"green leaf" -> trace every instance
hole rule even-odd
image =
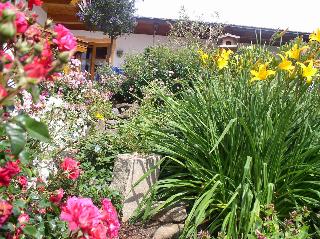
[[[30,156],[30,154],[24,150],[23,151],[19,153],[19,157],[20,161],[24,164],[27,164],[29,160]]]
[[[35,237],[35,236],[37,232],[37,230],[35,226],[30,225],[26,225],[23,229],[24,233],[25,233],[30,236]]]
[[[24,209],[26,205],[26,202],[23,200],[19,199],[14,202],[14,206],[18,207],[22,209]]]
[[[40,89],[39,88],[37,85],[33,85],[31,88],[31,92],[30,92],[32,96],[34,104],[35,102],[36,104],[39,100]]]
[[[8,122],[5,127],[10,140],[11,146],[11,150],[13,154],[17,155],[24,149],[26,142],[26,133],[24,128],[12,122]]]
[[[50,138],[49,132],[47,127],[44,123],[37,121],[29,116],[24,114],[25,115],[20,115],[15,118],[15,119],[23,125],[32,138],[45,142],[47,142],[51,139]]]

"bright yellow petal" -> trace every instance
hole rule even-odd
[[[267,76],[273,75],[277,72],[272,70],[267,70]]]
[[[307,77],[306,79],[306,83],[309,84],[313,83],[312,82],[312,77]]]
[[[253,76],[257,77],[259,74],[257,71],[253,70],[250,71],[250,72]]]

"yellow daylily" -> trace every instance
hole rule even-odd
[[[104,116],[102,114],[98,113],[96,113],[95,116],[97,119],[102,120],[104,119]]]
[[[302,51],[308,49],[308,46],[304,46],[300,48],[299,49],[298,44],[294,44],[294,45],[290,50],[286,52],[286,55],[290,58],[297,60],[299,60],[301,52]]]
[[[229,60],[230,54],[234,53],[230,50],[228,50],[222,49],[221,53],[220,53],[218,58],[217,61],[217,65],[219,69],[222,69],[227,66]]]
[[[318,29],[309,35],[309,40],[311,41],[315,41],[320,42],[320,28],[318,28]]]
[[[292,71],[294,68],[294,67],[291,61],[289,60],[285,57],[280,54],[278,54],[280,57],[282,61],[279,63],[278,68],[282,70],[288,71]]]
[[[311,59],[309,63],[307,67],[305,64],[299,62],[298,64],[301,66],[302,70],[302,76],[306,78],[306,82],[309,84],[313,83],[312,82],[312,77],[315,76],[318,70],[314,67],[313,62]]]
[[[222,49],[221,54],[220,52],[220,57],[221,57],[228,60],[230,55],[233,54],[233,50],[232,52],[229,48],[229,50]]]
[[[217,61],[217,65],[220,70],[226,67],[228,63],[228,60],[227,60],[223,58],[219,57]]]
[[[208,58],[209,60],[209,55],[206,53],[201,49],[199,51],[198,49],[198,53],[200,56],[201,61],[203,64],[207,64]]]
[[[267,67],[268,64],[261,64],[258,71],[254,70],[252,70],[250,71],[253,76],[253,78],[249,81],[252,82],[258,80],[265,80],[270,76],[275,74],[276,72],[272,70],[268,70]]]

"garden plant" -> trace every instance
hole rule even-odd
[[[106,239],[116,238],[120,226],[116,210],[108,198],[95,198],[94,203],[91,198],[78,196],[78,191],[69,190],[85,172],[88,167],[82,168],[79,161],[72,157],[56,154],[57,158],[53,159],[51,167],[47,166],[45,174],[39,169],[44,159],[40,152],[52,152],[58,147],[64,148],[68,146],[63,141],[65,137],[51,137],[47,126],[42,122],[47,112],[57,107],[63,110],[66,100],[70,102],[73,98],[67,97],[63,100],[61,94],[67,94],[71,91],[62,92],[67,89],[67,83],[71,83],[71,76],[65,78],[70,79],[66,84],[61,84],[61,72],[69,61],[77,45],[76,40],[69,30],[59,24],[53,26],[49,20],[43,28],[36,24],[36,15],[31,12],[33,5],[41,5],[42,1],[30,0],[27,5],[20,3],[14,5],[9,1],[0,1],[0,39],[1,43],[0,60],[0,93],[1,117],[0,132],[1,136],[0,147],[0,238],[97,238]],[[63,87],[60,92],[50,91],[55,83]],[[78,88],[78,82],[73,82],[68,88]],[[35,144],[42,150],[35,154]],[[77,76],[77,80],[81,82],[86,79]],[[80,123],[80,129],[86,126]],[[62,128],[60,132],[70,129]],[[67,140],[74,140],[73,136]],[[73,103],[72,107],[77,108]]]
[[[138,218],[146,220],[166,207],[182,202],[188,205],[189,211],[181,238],[196,238],[201,230],[201,238],[319,238],[320,186],[319,109],[320,105],[319,84],[320,29],[309,35],[309,42],[304,42],[300,37],[282,46],[276,54],[265,46],[255,45],[240,47],[236,52],[226,49],[197,50],[198,73],[188,86],[172,95],[160,87],[154,87],[154,93],[161,104],[154,106],[163,109],[166,119],[164,123],[150,126],[146,135],[151,151],[162,155],[160,180],[150,190],[137,213]],[[164,202],[154,208],[154,201]],[[175,69],[171,69],[176,75]]]

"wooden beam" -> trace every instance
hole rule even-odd
[[[45,4],[48,3],[63,4],[70,4],[71,2],[71,0],[43,0],[44,5]]]
[[[112,66],[114,62],[114,58],[116,46],[116,38],[113,42],[113,47],[112,45],[111,54],[110,56],[111,62],[110,62]]]
[[[72,24],[57,22],[54,23],[60,23],[62,24],[67,28],[71,30],[88,30],[85,26],[85,25],[81,23],[77,24]]]
[[[85,36],[78,35],[77,37],[76,35],[77,38],[87,42],[90,44],[94,44],[96,45],[98,44],[103,45],[110,44],[111,42],[110,38],[107,37],[107,36],[104,38],[93,38]]]
[[[91,78],[93,81],[95,72],[95,67],[96,51],[96,46],[94,45],[92,49],[92,52],[90,62],[91,62],[90,65],[90,70]]]
[[[43,5],[48,11],[48,13],[60,15],[62,14],[71,15],[77,14],[78,10],[78,7],[72,5],[66,4],[43,4]]]
[[[76,22],[80,23],[79,18],[75,15],[58,14],[54,14],[50,12],[48,12],[47,17],[50,18],[55,22],[59,22],[59,23],[63,22],[66,23],[71,23],[69,22],[73,23]]]

